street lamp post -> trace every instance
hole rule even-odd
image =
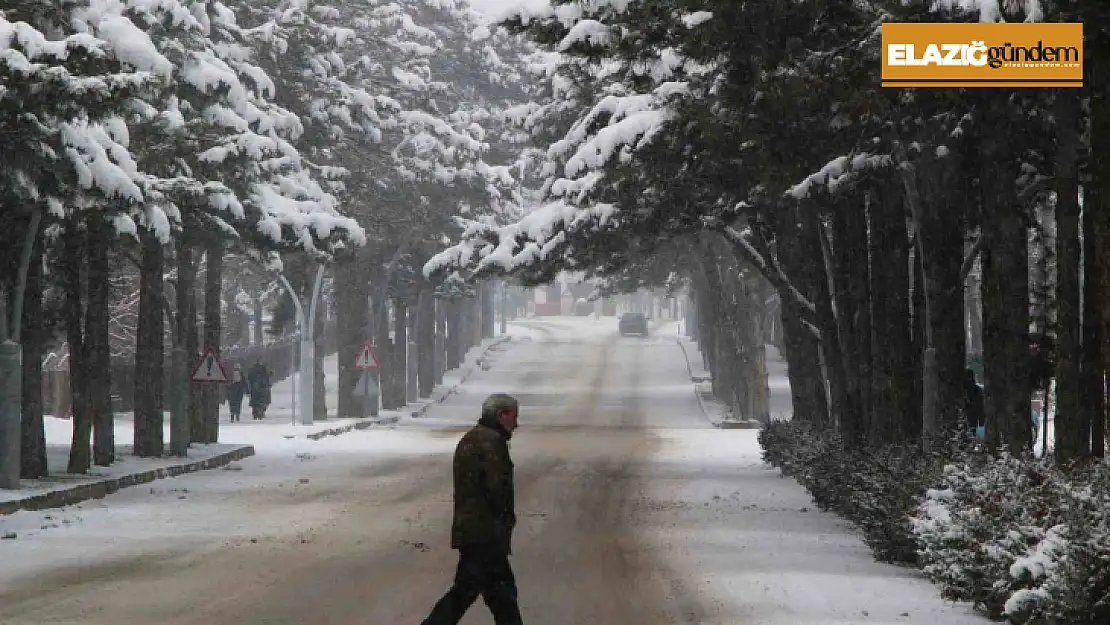
[[[282,273],[276,275],[293,300],[298,328],[297,334],[300,340],[300,364],[296,371],[297,379],[294,388],[293,422],[296,423],[297,407],[297,397],[299,393],[300,419],[301,425],[312,425],[314,415],[314,379],[315,375],[314,364],[315,350],[314,337],[315,323],[318,301],[321,294],[325,265],[319,264],[310,302],[310,309],[306,315],[299,296]]]

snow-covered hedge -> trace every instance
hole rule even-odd
[[[973,459],[946,466],[939,488],[929,489],[912,521],[920,545],[921,561],[927,575],[940,586],[945,597],[972,602],[991,617],[1004,618],[1013,623],[1037,623],[1078,625],[1110,623],[1110,469],[1104,463],[1068,473],[1045,461],[1003,456],[996,459]]]
[[[1066,472],[1045,461],[974,453],[966,438],[956,438],[935,454],[924,455],[917,444],[873,449],[846,449],[836,432],[799,422],[774,422],[760,432],[764,460],[802,483],[822,509],[836,512],[856,523],[879,560],[917,564],[948,599],[971,602],[987,616],[1021,625],[1103,625],[1110,622],[1110,466],[1101,463]]]

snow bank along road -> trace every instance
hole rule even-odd
[[[619,337],[613,318],[524,321],[517,327],[531,336],[515,340],[456,394],[418,420],[320,441],[291,440],[242,463],[242,471],[220,471],[163,481],[68,510],[15,515],[34,530],[0,543],[0,623],[7,625],[252,625],[256,624],[399,625],[419,623],[451,580],[457,556],[448,548],[451,452],[460,434],[476,420],[480,401],[491,391],[513,392],[522,402],[521,427],[511,444],[517,469],[518,528],[513,557],[528,625],[790,625],[866,623],[977,623],[963,608],[944,605],[931,586],[905,571],[872,562],[863,545],[834,517],[808,510],[809,500],[797,485],[760,465],[754,431],[713,429],[699,412],[680,349],[669,337]],[[462,622],[466,625],[492,622],[480,600]]]

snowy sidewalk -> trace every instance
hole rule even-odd
[[[421,399],[399,410],[382,410],[378,417],[319,420],[308,426],[291,423],[292,379],[287,379],[275,384],[272,392],[273,402],[265,421],[246,420],[232,424],[227,404],[221,404],[220,443],[207,445],[194,444],[189,448],[187,457],[138,458],[132,455],[133,435],[133,413],[117,414],[115,425],[117,460],[109,467],[94,466],[87,474],[71,474],[58,471],[66,466],[72,431],[71,420],[45,416],[49,477],[37,480],[23,480],[19,490],[0,490],[0,515],[8,515],[21,510],[38,510],[61,507],[89,500],[102,498],[123,488],[203,470],[221,467],[271,447],[282,447],[284,441],[297,438],[318,439],[377,426],[393,424],[405,418],[417,417],[456,393],[494,348],[528,331],[524,330],[483,340],[481,344],[469,350],[461,366],[445,373],[443,384],[435,386],[430,397]],[[336,402],[337,356],[332,356],[324,362],[328,409],[334,414]],[[164,440],[169,441],[169,416],[167,412],[165,420]]]
[[[36,510],[60,507],[91,499],[104,497],[123,488],[151,482],[155,480],[218,467],[254,455],[253,445],[228,444],[196,445],[189,450],[189,457],[140,458],[131,455],[131,438],[128,434],[128,444],[117,446],[117,460],[109,467],[93,466],[87,474],[54,473],[43,479],[23,480],[21,490],[0,490],[0,515],[12,514],[20,510]],[[66,466],[68,447],[51,442],[48,447],[48,466]],[[63,421],[50,417],[49,421]],[[121,434],[117,426],[117,440]]]
[[[757,431],[670,430],[657,433],[663,442],[653,460],[656,474],[667,479],[655,479],[635,514],[642,519],[655,544],[663,545],[670,562],[678,569],[682,586],[699,596],[715,598],[699,616],[704,625],[980,625],[990,622],[974,613],[969,605],[943,601],[936,588],[915,569],[876,562],[855,528],[835,514],[819,511],[803,487],[762,462]]]

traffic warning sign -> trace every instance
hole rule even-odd
[[[370,344],[365,344],[362,348],[355,362],[355,367],[361,369],[377,369],[381,367]]]
[[[211,382],[224,383],[228,382],[228,377],[222,365],[218,360],[214,349],[209,349],[204,356],[192,375],[192,380],[199,382]]]

